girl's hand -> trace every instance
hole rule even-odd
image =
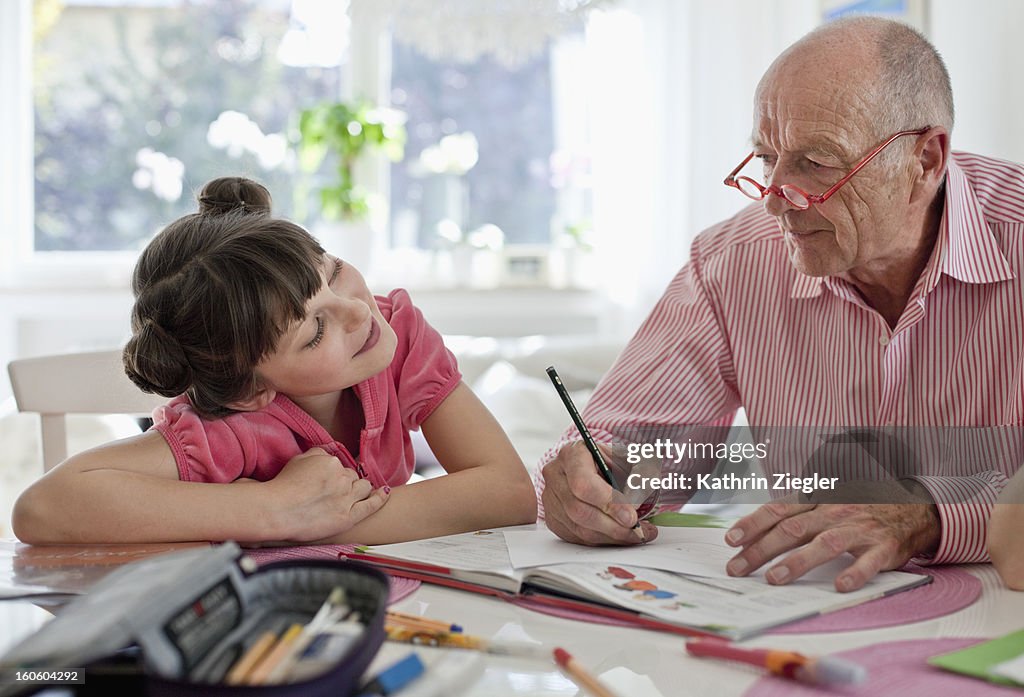
[[[290,460],[275,478],[265,483],[273,528],[270,532],[271,539],[305,542],[317,541],[346,531],[381,508],[389,498],[384,489],[373,490],[369,481],[362,479],[353,471],[343,466],[337,458],[328,454],[322,448],[313,448]]]

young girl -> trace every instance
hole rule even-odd
[[[224,178],[209,182],[199,195],[200,211],[171,223],[143,250],[133,276],[132,336],[124,350],[125,371],[143,390],[174,398],[154,413],[154,427],[146,433],[74,455],[29,487],[16,502],[12,522],[17,537],[30,544],[210,540],[293,543],[338,542],[384,543],[535,521],[536,503],[531,480],[503,430],[462,381],[454,358],[402,289],[383,297],[371,295],[359,271],[328,253],[300,226],[270,216],[270,192],[250,179]],[[409,430],[420,428],[448,475],[405,486],[415,466]]]

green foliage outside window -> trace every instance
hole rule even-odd
[[[326,219],[363,219],[369,212],[369,203],[365,188],[355,183],[355,167],[360,158],[372,151],[380,152],[394,162],[403,158],[406,135],[402,120],[405,116],[393,110],[376,108],[365,102],[352,104],[341,102],[332,102],[302,110],[299,120],[299,165],[308,172],[318,171],[326,157],[334,158],[336,178],[320,187],[321,213]]]

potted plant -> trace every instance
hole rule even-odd
[[[381,152],[394,162],[403,158],[406,136],[403,113],[392,109],[374,107],[365,102],[352,103],[333,102],[318,105],[301,111],[299,122],[299,158],[301,167],[309,173],[318,170],[326,157],[330,154],[334,159],[336,179],[320,188],[321,212],[325,218],[351,220],[364,218],[369,213],[370,207],[365,188],[355,183],[355,166],[363,156],[372,151]]]

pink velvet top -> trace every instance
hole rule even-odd
[[[242,477],[264,481],[273,478],[291,458],[317,446],[340,459],[343,465],[356,470],[377,488],[407,483],[415,464],[409,431],[417,428],[458,385],[461,379],[455,358],[446,348],[439,333],[428,324],[405,290],[397,289],[386,297],[375,296],[382,314],[395,331],[398,341],[394,359],[385,371],[353,386],[364,411],[365,425],[360,434],[360,449],[357,461],[343,444],[334,440],[326,430],[287,397],[279,394],[271,404],[257,412],[241,412],[211,420],[200,417],[184,394],[153,411],[154,425],[172,448],[181,481],[230,482]]]

